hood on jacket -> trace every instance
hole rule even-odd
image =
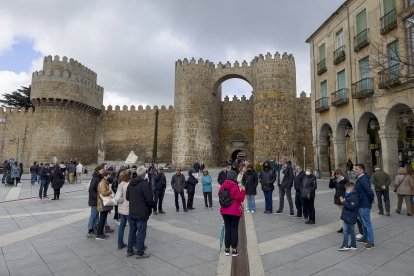
[[[270,171],[272,169],[271,165],[269,161],[266,161],[264,162],[262,168],[263,166],[263,170],[268,171]],[[268,166],[265,166],[266,165]]]
[[[237,180],[237,175],[238,175],[236,171],[232,170],[230,170],[227,174],[226,178],[226,182],[228,180],[230,180],[234,182],[238,181]]]
[[[103,177],[99,174],[101,173],[94,172],[92,175],[92,179],[93,178],[97,177],[101,179]]]
[[[129,185],[134,186],[138,185],[139,184],[145,182],[143,183],[148,183],[145,179],[140,176],[138,176],[134,178],[130,181]]]

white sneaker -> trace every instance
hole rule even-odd
[[[256,212],[253,210],[249,212],[254,213]]]
[[[360,239],[364,236],[361,234],[357,234],[356,237],[356,239]]]
[[[246,206],[245,211],[249,211],[247,207]]]

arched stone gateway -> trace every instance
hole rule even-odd
[[[210,166],[218,165],[222,158],[222,154],[226,149],[227,138],[237,131],[241,131],[246,136],[249,147],[245,150],[252,153],[251,159],[259,162],[270,158],[273,159],[278,153],[292,158],[297,146],[295,99],[296,99],[296,77],[294,57],[285,53],[281,57],[278,52],[274,56],[269,53],[265,56],[260,55],[252,60],[249,65],[246,61],[216,65],[209,61],[197,60],[176,61],[175,106],[176,113],[173,134],[173,142],[172,159],[173,163],[179,166],[186,166],[195,160],[199,160]],[[248,82],[253,87],[253,97],[249,100],[242,98],[240,102],[245,102],[246,120],[251,122],[249,127],[243,126],[241,130],[237,130],[237,126],[243,119],[231,112],[227,113],[222,110],[231,110],[230,105],[225,101],[221,104],[221,83],[230,78],[239,78]],[[230,128],[222,126],[227,123],[235,125]]]
[[[335,158],[335,169],[341,169],[345,172],[347,171],[347,167],[346,167],[348,159],[355,162],[355,147],[353,135],[353,127],[351,123],[347,118],[342,118],[339,122],[336,128],[336,132],[332,141],[334,146]]]
[[[320,175],[324,177],[329,177],[334,167],[333,157],[335,156],[334,152],[334,148],[332,142],[333,137],[333,133],[332,129],[330,125],[326,123],[322,125],[320,132],[318,144],[318,155],[319,161],[318,159],[319,168],[316,168],[320,171]]]

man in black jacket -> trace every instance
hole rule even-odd
[[[153,175],[153,178],[155,183],[154,198],[155,204],[154,209],[154,213],[155,215],[160,214],[165,214],[165,213],[162,208],[162,204],[166,188],[166,178],[164,174],[163,168],[164,167],[160,166],[157,173]],[[158,213],[157,210],[157,204],[158,206]],[[156,170],[155,168],[154,171]]]
[[[50,180],[49,163],[46,163],[44,167],[43,166],[39,173],[41,178],[41,184],[39,190],[39,198],[42,199],[42,196],[46,198],[47,196],[47,191]]]
[[[273,211],[273,202],[272,195],[274,188],[274,183],[276,179],[276,177],[269,161],[264,161],[262,169],[259,175],[259,180],[261,184],[262,190],[264,194],[265,202],[265,209],[264,213],[271,214]]]
[[[93,172],[88,191],[89,194],[88,199],[88,206],[92,207],[91,208],[91,211],[90,216],[88,222],[88,232],[87,237],[89,238],[93,238],[94,236],[94,230],[96,227],[99,220],[99,214],[97,210],[97,198],[98,194],[97,189],[99,184],[102,179],[102,175],[104,171],[103,167],[101,166],[97,166]]]
[[[279,209],[274,213],[277,214],[282,214],[283,212],[284,204],[284,200],[285,194],[288,201],[290,210],[290,216],[294,216],[293,205],[293,201],[291,195],[291,189],[293,185],[294,177],[293,169],[291,165],[287,162],[287,158],[283,157],[281,160],[281,169],[278,176],[279,198]]]
[[[227,175],[228,168],[227,164],[223,164],[222,167],[222,171],[219,173],[218,178],[217,180],[220,185],[222,185],[226,179]]]
[[[295,192],[295,204],[297,211],[297,213],[295,217],[300,218],[302,217],[303,206],[303,202],[301,196],[301,191],[303,183],[304,177],[305,177],[305,173],[299,165],[297,165],[295,169],[294,184]]]
[[[145,242],[147,227],[147,222],[155,205],[153,198],[153,194],[149,184],[144,178],[146,173],[146,168],[142,166],[137,169],[137,177],[131,180],[128,186],[125,199],[129,201],[129,218],[128,220],[130,228],[127,251],[127,257],[131,256],[135,253],[133,251],[134,245],[137,250],[137,258],[146,258],[150,256],[149,254],[145,253]]]

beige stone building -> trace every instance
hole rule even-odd
[[[326,177],[335,167],[345,169],[348,160],[365,164],[368,171],[372,171],[374,165],[378,164],[384,167],[384,170],[395,176],[399,165],[411,161],[414,156],[414,120],[413,116],[414,100],[413,78],[414,68],[413,50],[414,42],[414,0],[347,0],[306,40],[310,45],[312,88],[313,143],[316,168]]]
[[[103,88],[97,84],[97,74],[73,59],[48,56],[44,58],[43,70],[33,72],[31,98],[36,110],[25,111],[6,109],[0,109],[0,157],[4,160],[12,157],[28,166],[34,161],[43,162],[80,160],[85,164],[95,163],[103,161],[118,161],[125,160],[130,151],[134,151],[141,162],[151,162],[155,128],[156,114],[158,110],[158,142],[157,161],[163,163],[172,163],[177,166],[189,167],[196,161],[203,162],[208,166],[217,166],[224,160],[234,159],[240,156],[259,162],[269,159],[286,156],[294,162],[311,165],[313,159],[311,137],[310,99],[303,91],[298,98],[296,92],[296,74],[294,57],[285,53],[272,55],[268,53],[254,58],[248,65],[247,61],[214,65],[210,61],[184,59],[176,62],[175,107],[125,106],[103,106]],[[252,95],[249,99],[244,96],[239,99],[234,96],[231,101],[227,96],[222,101],[221,84],[232,77],[246,80],[253,88]],[[303,147],[308,149],[304,157]]]

